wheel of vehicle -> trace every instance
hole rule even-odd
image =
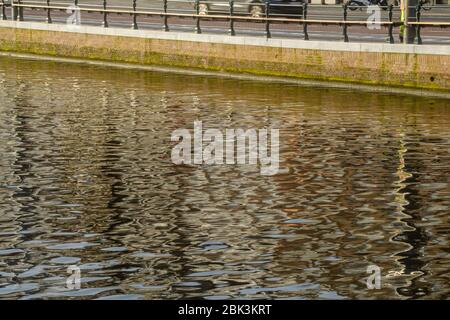
[[[201,4],[203,3],[199,4],[199,15],[204,15],[204,16],[208,15],[208,5],[206,4]]]
[[[378,2],[378,6],[382,8],[382,10],[386,10],[388,9],[388,5],[389,5],[387,0],[379,0]]]
[[[348,8],[349,10],[353,11],[357,10],[360,6],[361,4],[359,2],[351,0],[352,1],[347,2]]]
[[[263,15],[264,14],[262,6],[258,5],[252,5],[249,10],[251,17],[256,18],[261,18]]]

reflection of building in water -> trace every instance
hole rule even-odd
[[[0,207],[9,221],[6,225],[11,232],[6,245],[19,248],[38,243],[39,247],[27,247],[31,255],[21,257],[23,271],[35,264],[48,264],[54,256],[82,257],[82,264],[91,263],[85,273],[108,278],[91,286],[120,285],[123,291],[133,291],[137,283],[148,297],[191,297],[203,295],[219,295],[335,297],[395,297],[396,293],[410,297],[420,296],[420,292],[435,294],[431,285],[446,289],[446,256],[448,224],[448,166],[449,155],[446,110],[428,110],[414,99],[274,85],[207,78],[199,79],[124,71],[121,75],[93,68],[86,79],[86,67],[65,66],[63,70],[33,63],[37,76],[20,78],[25,72],[8,72],[4,77],[17,78],[21,84],[17,92],[4,91],[0,82],[0,108],[9,116],[0,118],[0,135],[10,143],[1,145],[0,174],[10,188],[0,195]],[[180,128],[192,129],[193,122],[200,119],[209,128],[258,128],[269,126],[280,129],[281,167],[289,172],[270,177],[260,175],[258,169],[246,166],[176,166],[170,162],[171,131]],[[367,291],[364,281],[368,264],[377,264],[391,277],[382,282],[391,284],[379,291]],[[53,250],[51,245],[88,244],[81,250]],[[158,284],[164,289],[147,289]]]
[[[310,293],[310,297],[354,297],[362,294],[364,283],[359,283],[365,276],[366,267],[370,264],[369,249],[379,251],[384,254],[386,247],[378,248],[370,242],[382,236],[375,221],[382,217],[376,204],[370,206],[369,203],[376,203],[377,188],[384,187],[384,181],[389,175],[389,166],[383,165],[383,159],[386,155],[381,144],[377,145],[372,149],[366,148],[368,143],[375,143],[369,135],[381,135],[382,128],[378,126],[368,131],[367,124],[358,127],[358,118],[351,115],[342,119],[331,116],[334,104],[327,106],[327,111],[320,109],[298,112],[287,117],[300,124],[295,131],[300,135],[282,142],[291,144],[286,149],[297,151],[289,156],[285,165],[289,167],[290,175],[275,176],[273,179],[282,200],[280,207],[288,216],[287,223],[282,224],[284,231],[296,237],[281,240],[277,252],[277,259],[283,262],[284,274],[295,275],[291,282],[316,284],[319,289]],[[350,122],[357,128],[347,127]],[[293,122],[292,128],[297,128]]]
[[[5,124],[8,144],[2,144],[3,154],[10,157],[2,157],[2,179],[9,188],[7,193],[1,192],[2,204],[11,203],[12,198],[16,202],[1,209],[12,217],[4,229],[10,228],[18,240],[11,241],[8,246],[20,248],[22,243],[33,240],[41,245],[40,255],[33,255],[35,261],[28,256],[23,257],[24,267],[14,272],[24,272],[29,266],[43,263],[57,252],[47,248],[52,244],[77,243],[97,244],[102,241],[112,247],[130,246],[136,250],[145,250],[148,239],[155,238],[154,247],[161,248],[164,241],[170,240],[170,235],[164,234],[164,238],[158,243],[157,236],[163,232],[154,227],[142,230],[136,219],[144,221],[153,212],[146,212],[145,204],[135,200],[152,198],[144,193],[153,187],[148,181],[153,181],[154,194],[163,202],[165,197],[159,194],[156,185],[163,185],[165,172],[163,166],[156,170],[148,166],[149,161],[157,162],[164,157],[165,146],[152,136],[157,132],[170,137],[169,130],[159,129],[157,124],[164,121],[166,114],[136,107],[136,99],[131,92],[129,101],[120,101],[125,105],[113,112],[108,108],[123,96],[115,96],[114,89],[107,85],[88,88],[89,84],[79,84],[75,78],[72,88],[63,87],[57,79],[47,79],[46,85],[52,87],[44,94],[39,94],[42,83],[32,79],[19,80],[18,92],[6,92],[6,96],[13,94],[9,99],[2,99],[1,108],[10,108],[3,114],[12,115],[12,120],[1,117]],[[102,249],[88,246],[78,253],[83,262],[98,261],[99,257],[109,257]],[[152,127],[141,120],[146,118],[154,121]],[[130,147],[136,157],[130,159]],[[151,118],[145,112],[154,113]],[[139,133],[129,136],[130,131]],[[97,89],[101,94],[94,94]]]
[[[398,261],[403,267],[398,276],[405,276],[409,281],[408,285],[404,286],[399,286],[397,289],[398,294],[411,298],[416,298],[428,295],[431,291],[436,282],[432,283],[426,280],[428,273],[427,265],[430,261],[428,255],[433,256],[437,252],[430,252],[427,248],[430,241],[430,236],[435,233],[434,227],[428,228],[424,225],[423,221],[428,219],[427,211],[429,212],[431,201],[425,200],[431,196],[423,187],[431,177],[442,174],[442,172],[434,171],[433,166],[428,160],[428,155],[433,153],[434,143],[441,142],[417,132],[407,135],[402,134],[400,137],[400,144],[399,155],[400,163],[398,172],[399,178],[399,186],[397,199],[402,216],[400,221],[407,226],[392,239],[396,241],[408,244],[409,248],[396,254]],[[428,143],[432,141],[431,145]]]
[[[407,281],[420,275],[425,260],[419,254],[427,243],[425,229],[411,224],[399,223],[399,214],[391,214],[396,203],[404,201],[405,209],[411,208],[412,204],[393,191],[398,162],[402,162],[403,147],[396,142],[397,134],[383,125],[384,116],[362,123],[360,128],[355,130],[360,120],[357,114],[348,116],[343,119],[323,119],[319,112],[314,116],[308,115],[308,121],[302,121],[306,115],[291,114],[286,117],[294,122],[300,122],[301,140],[283,138],[283,144],[289,144],[289,150],[297,150],[298,154],[289,158],[284,165],[289,167],[291,174],[273,177],[272,183],[277,186],[276,191],[288,195],[282,199],[293,199],[280,206],[289,217],[290,226],[285,225],[285,230],[299,236],[280,240],[276,260],[283,261],[283,273],[297,276],[291,281],[319,284],[324,291],[330,291],[348,297],[392,296],[394,289],[407,285],[406,291],[428,293],[429,281],[419,285]],[[366,267],[372,264],[378,264],[388,277],[382,290],[370,293],[365,286]],[[415,167],[414,172],[419,172],[425,177],[431,177],[436,174],[429,168],[410,160],[406,166]],[[407,252],[406,268],[399,268],[392,256],[401,250]],[[426,148],[421,151],[426,158],[437,151]],[[402,181],[409,178],[399,167],[398,175]],[[403,240],[395,236],[400,233],[411,235]],[[402,118],[394,117],[400,127],[404,124]],[[410,276],[404,277],[398,274],[401,269]],[[412,184],[413,188],[422,189],[421,184]],[[333,114],[333,108],[328,105],[327,112]],[[420,141],[427,139],[423,136],[414,138]],[[410,243],[413,249],[405,250]],[[399,289],[400,296],[406,293]],[[413,195],[408,192],[407,199]],[[391,242],[391,237],[398,241]],[[413,220],[421,219],[416,216]]]

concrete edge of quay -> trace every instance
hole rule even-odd
[[[152,70],[163,67],[171,69],[183,69],[206,74],[227,74],[234,77],[304,83],[308,82],[314,85],[367,89],[371,87],[380,86],[375,91],[382,91],[447,97],[450,93],[450,46],[440,45],[411,45],[380,43],[353,43],[318,41],[306,41],[299,39],[267,39],[263,37],[237,36],[142,30],[88,26],[75,26],[37,22],[0,21],[0,51],[12,53],[41,55],[49,57],[96,61],[100,64],[111,63],[144,67],[150,65]]]

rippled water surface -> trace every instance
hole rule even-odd
[[[450,298],[449,218],[450,214],[450,102],[446,100],[302,87],[291,85],[169,74],[0,58],[0,298],[137,299],[198,298],[298,298],[302,299],[397,298]],[[173,130],[183,128],[192,129],[194,120],[203,120],[203,128],[280,128],[281,174],[263,177],[257,168],[233,165],[190,166],[173,164],[170,157],[173,144],[170,139]],[[382,289],[369,291],[366,286],[367,268],[370,264],[380,266],[382,275]],[[66,287],[67,267],[72,265],[81,268],[81,290],[70,290]]]

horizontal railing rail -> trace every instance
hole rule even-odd
[[[162,27],[163,31],[169,31],[169,18],[190,18],[195,20],[194,32],[202,33],[201,22],[206,20],[213,21],[217,20],[228,21],[229,25],[229,35],[236,35],[235,22],[262,22],[265,26],[265,34],[267,38],[272,38],[271,25],[281,23],[294,24],[302,26],[303,40],[309,40],[308,25],[332,25],[342,27],[342,37],[345,42],[349,42],[349,35],[348,28],[354,26],[365,26],[369,25],[387,28],[388,42],[394,43],[393,29],[406,24],[415,28],[417,43],[422,44],[421,28],[436,27],[445,28],[450,27],[450,6],[427,6],[420,3],[413,8],[416,14],[406,22],[400,20],[400,7],[391,5],[378,7],[381,13],[379,19],[369,21],[363,13],[362,7],[347,4],[339,5],[315,5],[301,2],[297,4],[274,4],[267,1],[259,3],[245,3],[232,0],[228,1],[172,0],[161,0],[159,7],[140,7],[141,0],[129,0],[129,6],[119,5],[114,0],[97,0],[98,4],[81,3],[77,0],[63,2],[59,0],[27,1],[17,0],[0,0],[0,20],[8,20],[7,8],[11,7],[11,20],[24,21],[24,9],[39,10],[46,12],[46,23],[53,23],[52,14],[56,11],[94,13],[101,15],[103,27],[109,27],[109,15],[131,15],[131,26],[134,30],[139,28],[138,17],[142,16],[162,18]],[[431,14],[436,8],[449,9],[448,21],[442,21],[430,20]],[[169,8],[169,4],[185,4],[186,8]],[[327,14],[326,9],[342,10],[340,14]],[[74,23],[78,24],[75,18]]]

